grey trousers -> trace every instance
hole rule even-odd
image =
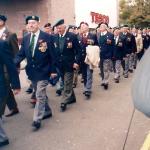
[[[49,83],[48,80],[41,80],[43,81],[33,82],[34,85],[37,85],[36,96],[37,100],[36,105],[34,110],[33,121],[40,122],[44,116],[50,114],[51,112],[51,110],[48,103],[48,98],[46,92],[46,88]]]
[[[86,84],[84,88],[84,92],[85,91],[91,92],[92,88],[93,78],[93,70],[90,69],[88,64],[87,69],[87,79]]]
[[[2,142],[8,139],[8,138],[3,128],[3,123],[1,117],[0,119],[0,142]]]
[[[109,75],[110,67],[111,59],[103,59],[105,60],[101,60],[100,68],[101,72],[102,76],[101,74],[102,79],[102,83],[107,84],[108,84],[109,80]]]
[[[121,65],[121,60],[116,60],[115,63],[115,72],[114,79],[119,79],[120,75]]]
[[[72,72],[65,72],[64,75],[64,85],[63,98],[63,102],[67,102],[72,100],[75,99],[75,96],[73,88],[73,77],[74,73]]]

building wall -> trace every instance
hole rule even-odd
[[[75,0],[52,0],[50,1],[49,1],[51,8],[51,10],[49,12],[50,21],[52,22],[53,25],[57,20],[64,18],[67,25],[68,24],[75,24]]]
[[[16,31],[20,30],[24,27],[25,21],[26,16],[31,15],[36,15],[40,16],[42,24],[48,21],[48,13],[47,8],[48,10],[46,3],[47,5],[47,0],[1,0],[0,3],[0,13],[6,15],[8,19],[7,24],[11,30]]]
[[[73,24],[75,23],[74,16],[75,9],[74,8],[74,0],[62,0],[64,1],[58,0],[0,0],[0,14],[5,14],[8,18],[7,24],[11,30],[17,32],[23,28],[24,28],[25,20],[26,16],[31,15],[37,15],[40,17],[41,25],[42,27],[45,23],[50,22],[53,24],[58,20],[58,19],[63,18],[65,19],[67,24]]]

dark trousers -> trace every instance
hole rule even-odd
[[[5,100],[4,101],[6,102],[6,106],[7,105],[9,110],[12,110],[17,108],[17,103],[14,96],[12,89],[11,90],[9,79],[7,73],[5,76],[5,80],[7,91],[8,91],[6,97],[4,98]],[[3,108],[3,113],[4,115],[5,108]]]
[[[64,72],[64,85],[63,98],[63,102],[66,102],[71,101],[75,99],[76,99],[75,96],[73,88],[73,77],[74,73],[72,72]]]

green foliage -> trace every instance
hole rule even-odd
[[[119,19],[120,24],[128,24],[132,26],[134,25],[138,27],[149,27],[150,25],[150,0],[120,0],[120,12],[119,16],[120,20]]]

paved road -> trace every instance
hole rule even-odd
[[[128,79],[121,78],[121,82],[118,84],[114,83],[111,78],[111,83],[108,91],[104,91],[100,85],[100,81],[97,70],[94,74],[94,82],[92,100],[87,101],[82,94],[82,84],[78,85],[78,88],[74,89],[77,96],[77,103],[69,107],[66,112],[62,113],[59,109],[61,98],[55,96],[55,89],[49,86],[48,90],[48,94],[52,108],[53,112],[53,118],[43,121],[41,130],[37,132],[33,132],[31,127],[33,110],[30,106],[29,102],[30,96],[24,92],[27,87],[27,83],[23,71],[21,74],[22,87],[23,87],[21,94],[17,96],[17,99],[20,110],[20,114],[17,115],[11,118],[5,118],[4,122],[5,128],[10,138],[10,145],[1,150],[123,150],[123,147],[125,140],[129,124],[133,111],[133,107],[130,90],[131,91],[132,74]],[[126,142],[125,150],[140,150],[141,147],[148,133],[150,126],[150,120],[143,115],[139,112],[135,111],[128,138]]]

